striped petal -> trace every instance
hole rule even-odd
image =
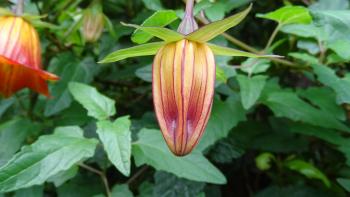
[[[214,92],[215,74],[215,65],[214,56],[211,50],[207,45],[187,40],[182,40],[177,42],[168,44],[162,47],[157,54],[154,60],[153,67],[153,97],[154,105],[158,121],[164,138],[170,149],[175,155],[182,156],[190,153],[197,143],[202,135],[208,121],[211,110]]]
[[[14,92],[27,87],[39,93],[49,96],[48,88],[45,80],[58,80],[58,77],[54,75],[41,70],[41,53],[39,36],[33,27],[21,17],[9,16],[0,17],[0,93],[6,97],[11,96]]]

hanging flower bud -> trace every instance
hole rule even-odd
[[[101,4],[98,2],[93,2],[91,6],[90,6],[84,11],[83,16],[83,23],[81,31],[82,35],[86,42],[96,42],[100,37],[103,31],[105,22]]]
[[[57,76],[50,73],[46,72],[41,69],[41,52],[39,36],[35,29],[26,21],[23,18],[15,16],[2,16],[0,19],[0,93],[7,98],[17,91],[27,87],[46,96],[49,96],[48,85],[47,87],[46,80],[58,80]]]
[[[160,49],[155,57],[153,65],[153,97],[154,105],[157,117],[163,136],[171,151],[176,155],[180,156],[188,154],[198,142],[204,131],[210,115],[212,104],[214,91],[215,77],[215,65],[214,56],[210,48],[205,44],[194,42],[185,39],[177,42],[167,44]]]

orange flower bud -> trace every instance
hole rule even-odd
[[[83,23],[81,33],[86,42],[96,42],[100,37],[103,31],[104,27],[104,15],[102,11],[102,6],[98,3],[97,3],[92,6],[88,8],[84,11],[83,18]]]
[[[14,16],[4,16],[0,18],[0,93],[7,98],[17,91],[27,87],[35,91],[44,95],[49,96],[48,87],[45,80],[59,80],[56,75],[46,72],[41,69],[41,50],[39,36],[35,29],[26,21],[23,18]]]
[[[199,43],[187,40],[183,40],[167,44],[160,49],[155,57],[153,65],[153,101],[158,121],[164,138],[169,148],[175,155],[182,156],[188,154],[195,147],[202,135],[207,124],[210,114],[213,100],[215,80],[215,65],[214,56],[210,48],[205,43]]]

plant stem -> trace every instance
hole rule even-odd
[[[135,173],[126,183],[127,185],[128,183],[128,185],[132,183],[140,176],[145,172],[147,171],[149,167],[147,166],[143,166],[140,170]]]
[[[104,173],[104,172],[101,171],[94,168],[83,163],[80,163],[79,166],[87,170],[99,175],[101,178],[105,187],[106,192],[107,196],[107,197],[111,197],[111,193],[108,182],[107,178]]]
[[[275,28],[268,41],[264,49],[264,52],[265,54],[270,47],[274,40],[277,35],[277,34],[279,31],[281,26],[280,25],[279,23],[276,28]]]
[[[16,9],[15,7],[15,12],[17,16],[21,16],[23,14],[24,10],[24,0],[17,0]]]
[[[318,43],[320,51],[319,62],[322,63],[323,63],[324,59],[325,59],[326,49],[324,47],[322,42],[320,41],[318,41]]]

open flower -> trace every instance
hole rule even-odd
[[[0,93],[7,98],[17,91],[27,87],[46,96],[49,96],[48,87],[45,80],[59,80],[56,75],[46,72],[41,69],[41,52],[39,36],[35,29],[26,20],[21,17],[13,16],[1,16],[0,19]]]
[[[131,26],[150,34],[163,40],[163,42],[158,42],[150,43],[116,51],[107,56],[99,63],[105,63],[118,61],[130,57],[152,55],[156,54],[153,64],[153,69],[152,74],[153,78],[152,85],[154,106],[160,128],[164,138],[169,148],[175,155],[182,156],[190,153],[198,142],[206,127],[209,118],[213,100],[215,77],[215,64],[214,55],[254,57],[265,57],[259,55],[211,44],[207,42],[242,21],[249,12],[252,6],[242,12],[223,20],[214,22],[198,29],[192,14],[193,1],[188,1],[184,18],[177,32],[161,27],[147,27],[121,23],[127,26]]]

